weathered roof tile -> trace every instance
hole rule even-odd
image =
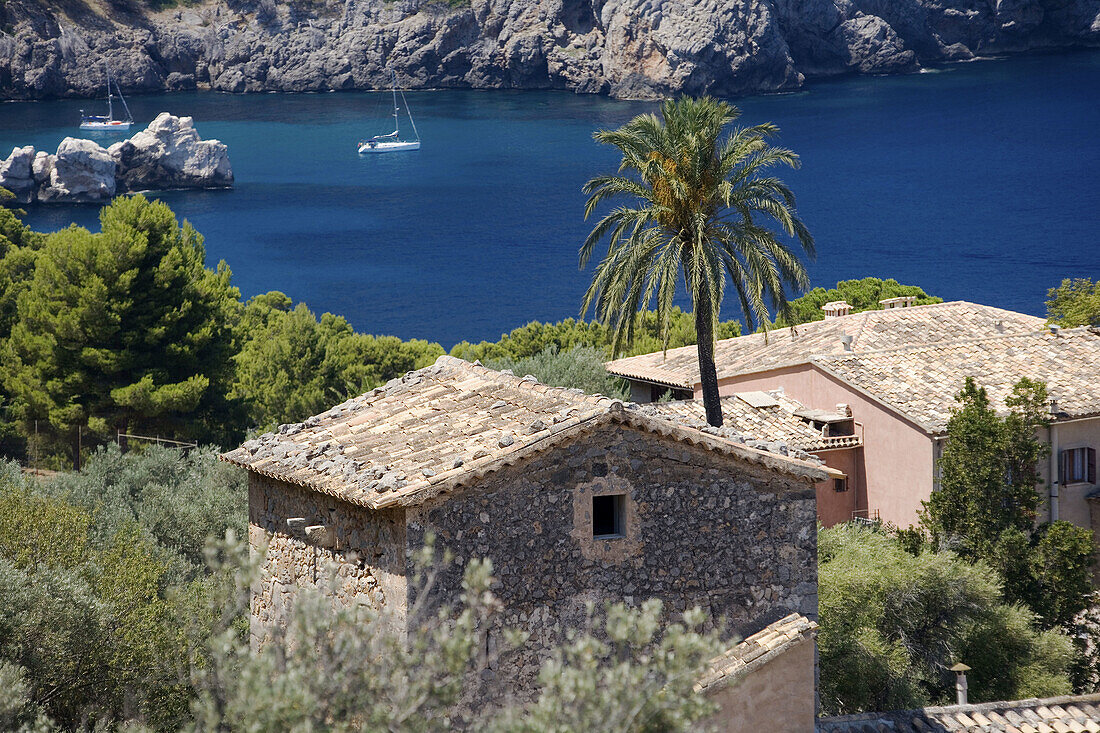
[[[1045,330],[1022,334],[996,336],[865,353],[815,357],[812,362],[819,368],[898,412],[930,432],[943,432],[957,403],[954,396],[962,387],[967,377],[971,377],[987,391],[994,407],[1004,410],[1004,400],[1022,376],[1044,381],[1061,417],[1076,418],[1100,414],[1100,392],[1097,387],[1100,358],[1100,330],[1088,327],[1061,330],[1058,334]]]
[[[1100,701],[1100,693],[1085,696],[1052,698],[1044,700],[1033,699],[1018,701],[932,707],[914,710],[827,717],[819,718],[816,729],[820,733],[860,733],[867,730],[889,730],[895,733],[911,733],[919,731],[947,731],[965,733],[1060,733],[1084,731],[1100,731],[1100,712],[1091,705]]]
[[[443,355],[433,366],[409,374],[297,424],[286,425],[223,455],[222,459],[264,475],[297,484],[372,508],[414,504],[579,434],[612,422],[623,423],[711,449],[810,481],[824,480],[826,472],[811,463],[760,451],[661,417],[645,414],[636,406],[578,390],[541,386],[530,378],[520,378]]]
[[[710,662],[707,673],[697,686],[703,690],[736,682],[755,669],[794,645],[813,638],[818,625],[802,615],[795,613],[782,618],[750,636]]]
[[[753,445],[750,441],[781,442],[789,447],[794,455],[838,448],[854,448],[863,444],[859,435],[827,436],[797,414],[804,409],[800,403],[780,393],[768,392],[770,403],[759,407],[752,406],[751,393],[729,396],[721,399],[724,426],[716,433]],[[654,403],[641,406],[642,412],[680,421],[707,431],[704,408],[702,400],[675,400],[670,402]]]
[[[962,301],[929,305],[867,311],[846,316],[802,324],[792,328],[774,329],[767,333],[755,333],[716,342],[714,355],[719,379],[808,363],[812,356],[846,353],[840,337],[852,336],[852,352],[887,349],[919,344],[956,341],[960,338],[988,335],[1032,332],[1042,328],[1044,321],[1040,318],[998,308]],[[682,388],[690,389],[700,382],[696,346],[687,346],[670,350],[620,359],[607,363],[607,369],[611,374]]]

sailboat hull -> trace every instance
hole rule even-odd
[[[131,125],[129,121],[109,121],[105,122],[93,121],[85,121],[80,124],[79,129],[95,131],[128,131]]]
[[[380,141],[373,143],[367,142],[358,144],[358,152],[361,154],[373,154],[419,150],[421,142],[417,141],[404,142],[406,141],[396,141],[392,142]]]

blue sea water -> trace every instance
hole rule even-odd
[[[192,115],[202,136],[227,142],[237,182],[234,190],[158,194],[205,236],[210,263],[225,259],[245,297],[277,288],[317,310],[344,314],[358,330],[441,341],[491,339],[532,319],[550,321],[576,315],[590,274],[577,270],[577,250],[586,233],[581,186],[589,177],[615,169],[617,157],[591,140],[594,129],[616,126],[655,106],[558,92],[440,91],[407,94],[424,144],[420,152],[358,157],[354,144],[363,137],[385,131],[387,95],[376,93],[238,96],[204,93],[134,97],[129,106],[142,124],[161,111]],[[738,98],[746,124],[772,120],[782,128],[780,143],[801,154],[803,167],[783,175],[797,194],[799,210],[817,240],[819,256],[810,268],[814,284],[830,286],[840,279],[875,275],[915,284],[947,299],[967,299],[1041,315],[1046,289],[1067,277],[1100,277],[1100,52],[1080,52],[957,65],[930,73],[898,77],[854,78],[818,83],[799,93]],[[52,151],[64,136],[75,135],[82,100],[0,104],[0,151],[27,144]],[[74,221],[94,229],[98,210],[91,206],[36,207],[27,212],[29,224],[51,231]],[[739,315],[730,301],[726,317]]]

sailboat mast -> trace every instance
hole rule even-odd
[[[113,120],[113,109],[112,96],[110,82],[110,75],[108,63],[106,59],[104,59],[105,72],[106,76],[106,84],[109,110],[108,113],[108,120]]]
[[[393,76],[392,89],[394,110],[393,114],[395,122],[395,133],[399,132],[399,112],[397,102],[396,75],[396,71],[391,69]]]
[[[405,106],[406,110],[408,113],[416,141],[419,141],[419,137],[417,129],[415,125],[415,121],[412,115],[411,110],[404,95],[404,91],[402,89],[401,94],[402,103],[406,105]]]

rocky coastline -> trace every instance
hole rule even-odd
[[[0,162],[0,187],[8,189],[19,203],[48,203],[107,202],[116,194],[136,191],[187,188],[220,188],[232,186],[233,178],[226,145],[216,140],[202,140],[189,117],[176,117],[166,112],[158,115],[148,127],[127,140],[116,142],[106,149],[91,140],[66,137],[53,154],[35,150],[33,146],[15,148],[7,159]]]
[[[148,92],[200,89],[234,92],[300,92],[382,88],[388,85],[388,68],[396,70],[403,86],[415,88],[555,88],[627,98],[651,98],[679,92],[725,94],[796,89],[808,79],[847,74],[907,73],[931,64],[1042,49],[1100,45],[1100,0],[431,0],[207,0],[153,13],[141,0],[7,0],[0,4],[0,98],[21,99],[101,95],[104,81],[100,59],[107,59],[123,90]]]

